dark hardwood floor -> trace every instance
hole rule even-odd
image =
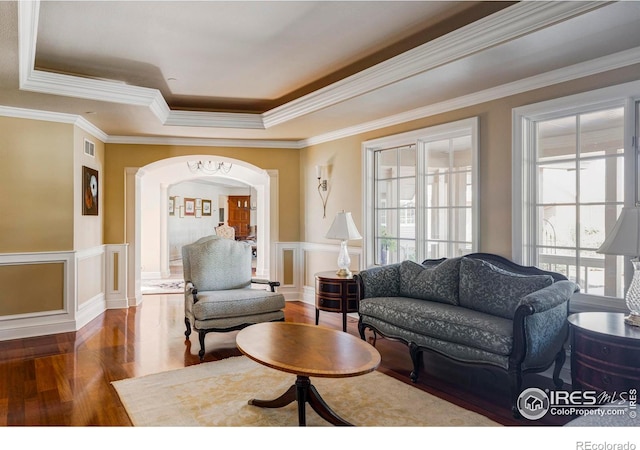
[[[108,310],[78,332],[0,342],[0,426],[131,426],[130,420],[111,385],[112,381],[175,369],[199,363],[197,335],[192,333],[190,341],[184,340],[183,295],[145,295],[141,306],[124,310]],[[506,375],[489,370],[458,366],[442,358],[424,355],[425,369],[415,386],[439,397],[484,415],[505,426],[519,426],[562,425],[566,420],[554,418],[537,421],[516,420],[511,416]],[[382,356],[380,371],[410,384],[411,363],[407,347],[401,343],[379,338],[376,345]],[[206,362],[241,355],[235,344],[236,332],[226,333],[209,333],[206,338]],[[300,302],[287,302],[285,313],[286,321],[314,323],[315,311],[313,306]],[[338,329],[342,327],[340,314],[320,312],[320,324]],[[546,378],[528,374],[525,378],[526,386],[551,387]],[[357,336],[357,319],[348,318],[348,332]]]

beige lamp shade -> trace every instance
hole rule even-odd
[[[620,215],[613,229],[606,238],[602,245],[598,248],[597,253],[632,256],[640,256],[640,207],[623,207]]]
[[[350,212],[346,212],[342,211],[337,214],[330,228],[325,237],[329,239],[341,240],[342,241],[363,239],[358,231]]]

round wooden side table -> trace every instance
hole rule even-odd
[[[358,312],[358,304],[359,304],[357,284],[353,277],[357,272],[348,277],[342,277],[337,275],[335,271],[327,271],[315,273],[315,324],[318,325],[319,321],[319,312],[324,311],[342,313],[343,317],[343,331],[347,331],[347,313]]]
[[[593,390],[613,394],[640,388],[640,328],[624,324],[624,313],[598,312],[583,312],[570,315],[568,319],[571,329],[571,363],[572,385],[573,390]]]

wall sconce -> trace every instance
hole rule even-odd
[[[328,196],[327,185],[327,179],[322,179],[322,172],[323,166],[316,165],[316,176],[318,181],[318,185],[317,189],[323,205],[323,218],[326,218],[326,204]]]

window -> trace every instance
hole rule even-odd
[[[625,280],[633,273],[625,268],[625,259],[621,256],[600,254],[596,252],[615,223],[623,205],[635,201],[636,173],[633,169],[634,151],[631,140],[635,115],[634,102],[629,96],[629,91],[639,93],[638,84],[630,84],[516,109],[514,116],[514,192],[513,217],[514,260],[526,265],[532,265],[562,273],[580,286],[581,292],[576,298],[578,306],[588,304],[618,308],[621,302],[615,300],[624,297]]]
[[[425,259],[457,256],[475,251],[477,244],[477,122],[475,118],[366,142],[362,145],[365,153],[364,238],[365,260],[366,266],[391,264],[405,260],[421,261]]]

